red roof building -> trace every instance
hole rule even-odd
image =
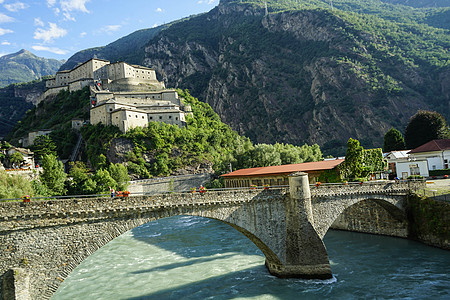
[[[274,186],[279,185],[288,185],[288,176],[293,173],[298,172],[303,172],[308,173],[310,183],[315,183],[322,172],[328,170],[333,170],[345,160],[343,159],[334,159],[332,160],[327,160],[315,162],[311,162],[296,164],[253,168],[237,170],[220,176],[224,178],[225,187],[249,187],[253,185],[259,186],[268,185]]]
[[[426,152],[430,152],[439,151],[450,150],[450,139],[442,139],[440,140],[433,140],[418,147],[410,151],[409,154],[421,153]]]
[[[444,169],[448,169],[450,164],[450,139],[442,139],[440,140],[433,140],[422,145],[408,152],[411,161],[427,161],[428,169],[429,171],[436,170]]]

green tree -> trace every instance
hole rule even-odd
[[[61,161],[58,161],[56,156],[52,154],[44,154],[41,161],[42,165],[43,171],[40,175],[40,179],[43,184],[47,187],[51,195],[62,195],[66,194],[65,183],[67,175],[64,171],[64,167]]]
[[[450,137],[448,126],[443,116],[436,112],[431,111],[419,110],[415,115],[411,117],[407,126],[405,130],[405,137],[406,147],[409,149],[413,149],[418,147],[432,140],[439,139],[445,139]]]
[[[89,171],[83,162],[82,162],[76,161],[78,162],[72,162],[70,163],[70,167],[68,185],[68,190],[70,194],[75,195],[83,194],[87,194],[90,193],[84,190],[84,185],[86,181],[90,178],[89,173]]]
[[[128,186],[128,182],[130,181],[130,176],[129,178],[127,167],[121,164],[112,164],[112,162],[109,166],[109,172],[112,178],[116,181],[118,190],[126,190]]]
[[[9,160],[11,164],[19,165],[24,161],[24,157],[23,157],[22,153],[18,152],[14,152],[9,156]]]
[[[357,178],[362,176],[363,170],[363,148],[360,144],[358,140],[350,138],[347,143],[347,149],[346,153],[344,167],[345,165],[345,177],[350,178]]]
[[[41,135],[36,138],[33,145],[29,148],[34,152],[35,156],[38,160],[41,160],[44,156],[45,155],[50,155],[57,156],[56,150],[56,146],[50,136],[45,135]]]
[[[108,170],[100,169],[98,169],[94,175],[92,179],[96,184],[96,188],[95,189],[96,193],[103,193],[109,191],[110,187],[116,190],[118,185],[116,181],[112,178]],[[86,184],[88,184],[92,185],[92,183],[90,182]]]
[[[405,143],[404,138],[400,131],[394,128],[392,128],[388,131],[387,131],[384,137],[383,151],[385,152],[389,152],[399,150],[404,150],[405,148]]]

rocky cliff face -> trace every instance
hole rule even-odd
[[[425,94],[438,93],[437,97],[446,103],[438,107],[448,110],[440,113],[448,114],[449,102],[448,71],[442,70],[434,74],[428,74],[416,66],[399,62],[396,57],[374,60],[370,58],[380,56],[380,51],[371,46],[371,42],[381,37],[357,30],[336,15],[323,10],[288,11],[266,15],[264,9],[248,5],[228,4],[224,2],[209,13],[183,24],[175,24],[147,44],[144,65],[155,68],[169,87],[189,88],[192,93],[211,105],[221,118],[241,134],[248,136],[255,142],[265,143],[280,142],[297,144],[308,143],[318,143],[327,153],[342,154],[342,147],[350,137],[359,139],[365,147],[381,147],[384,134],[393,126],[402,130],[412,115],[419,109],[436,109],[436,104],[431,103]],[[376,68],[377,74],[369,72],[368,68]],[[426,86],[428,93],[421,90]]]
[[[27,110],[31,109],[36,104],[39,97],[43,92],[45,88],[45,83],[42,81],[37,82],[17,85],[10,85],[0,89],[0,118],[2,121],[0,124],[0,136],[4,137],[8,133],[11,131],[15,124],[23,118]]]

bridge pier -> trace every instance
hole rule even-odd
[[[285,278],[327,279],[332,278],[331,270],[327,253],[322,240],[317,233],[313,226],[314,223],[311,202],[311,196],[308,177],[306,173],[299,172],[289,176],[290,197],[286,197],[285,210],[286,208],[286,229],[285,262],[273,261],[266,260],[266,265],[270,273],[278,277]]]

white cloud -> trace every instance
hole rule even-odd
[[[9,29],[0,28],[0,36],[3,35],[10,33],[13,33],[13,31]]]
[[[34,20],[34,24],[35,26],[44,27],[45,25],[43,21],[39,18],[35,18]]]
[[[49,29],[47,30],[40,28],[37,29],[34,34],[34,39],[41,40],[46,43],[50,42],[54,39],[62,37],[66,35],[68,31],[64,29],[57,26],[57,24],[49,22]]]
[[[49,47],[38,45],[34,45],[36,46],[32,46],[32,50],[33,49],[37,51],[47,51],[56,54],[60,55],[64,55],[68,53],[68,51],[53,47]]]
[[[89,12],[85,6],[86,3],[90,1],[91,0],[69,0],[65,1],[60,1],[61,7],[62,10],[67,12],[74,11],[81,11],[86,13],[90,13]]]
[[[55,5],[56,1],[57,0],[47,0],[47,3],[48,7],[51,7]]]
[[[85,37],[87,34],[86,32],[81,32],[80,35],[81,38]]]
[[[163,9],[159,8],[158,7],[155,11],[159,13],[163,12]]]
[[[205,4],[210,5],[215,4],[216,0],[200,0],[196,3],[199,4]]]
[[[104,33],[109,34],[115,31],[118,31],[121,27],[121,25],[108,25],[101,28],[97,31],[95,32],[98,34],[102,34]]]
[[[71,12],[78,11],[80,11],[86,13],[90,13],[90,12],[85,5],[91,0],[61,0],[60,3],[61,8],[60,10],[56,8],[55,9],[55,13],[57,14],[61,11],[62,11],[65,18],[65,20],[75,21],[77,20],[73,17]]]
[[[11,43],[7,41],[4,41],[0,44],[3,45],[11,45]]]
[[[15,2],[17,3],[9,4],[5,4],[4,7],[8,10],[12,12],[16,12],[22,9],[28,8],[28,5],[24,3],[20,2]]]
[[[64,12],[63,14],[65,18],[65,20],[76,21],[76,19],[69,13],[68,12]]]
[[[14,18],[8,16],[2,13],[0,13],[0,23],[13,22],[14,20]]]

